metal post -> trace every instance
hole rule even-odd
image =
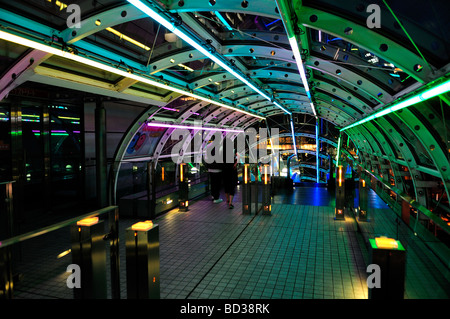
[[[106,111],[101,100],[102,99],[97,99],[95,113],[95,137],[96,159],[96,181],[97,199],[97,203],[99,208],[106,207],[108,199],[107,194],[107,158],[106,129]]]
[[[379,277],[380,283],[379,287],[369,288],[368,294],[370,299],[387,300],[399,300],[404,299],[405,277],[406,251],[400,242],[391,238],[378,237],[374,239],[369,239],[370,247],[370,256],[369,265],[376,265],[379,267],[380,279]],[[384,246],[383,242],[386,242],[386,246]]]
[[[335,218],[337,220],[341,220],[345,219],[345,174],[343,166],[341,166],[341,165],[337,167],[336,178],[336,197]]]
[[[359,195],[358,216],[358,220],[361,221],[369,221],[368,216],[368,192],[369,186],[366,180],[366,174],[360,170],[359,185]]]
[[[127,277],[127,299],[160,299],[160,272],[159,249],[159,226],[149,221],[137,223],[126,229],[126,259],[127,267],[126,271]]]
[[[107,237],[110,241],[110,253],[111,275],[111,290],[113,299],[120,299],[120,266],[119,243],[119,210],[117,206],[113,211],[109,213],[109,224],[110,232]]]
[[[262,182],[262,207],[263,211],[262,214],[265,215],[271,215],[271,185],[270,170],[270,166],[266,164],[264,167]]]
[[[106,299],[107,295],[106,278],[106,247],[103,239],[104,235],[104,223],[98,220],[98,217],[81,220],[71,227],[72,255],[72,262],[80,267],[81,273],[81,288],[74,288],[74,295],[75,299]]]
[[[254,182],[250,182],[250,184],[251,192],[250,190],[251,196],[250,194],[251,203],[254,207],[251,209],[256,213],[254,214],[258,214],[259,210],[258,204],[259,202],[259,168],[258,164],[253,167],[254,170],[253,173],[255,177],[255,181]]]
[[[156,216],[155,207],[156,209],[156,168],[155,170],[156,163],[155,163],[151,161],[147,163],[147,193],[148,211],[148,215],[151,220],[153,220]]]
[[[182,162],[179,166],[179,211],[184,212],[188,211],[189,200],[188,195],[189,197],[189,189],[187,177],[186,172],[186,164]]]
[[[242,214],[251,214],[252,209],[251,208],[251,182],[250,169],[249,164],[244,164],[243,184],[242,199],[242,206],[243,204],[242,210]]]

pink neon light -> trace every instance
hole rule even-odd
[[[147,123],[147,126],[153,127],[164,128],[168,128],[191,129],[204,130],[211,131],[215,131],[234,132],[243,133],[244,131],[243,130],[231,129],[221,128],[217,128],[193,126],[186,126],[173,124],[155,123]]]

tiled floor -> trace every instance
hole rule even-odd
[[[360,225],[359,232],[355,219],[350,215],[343,221],[334,220],[334,199],[325,188],[302,188],[294,189],[290,194],[274,196],[271,216],[257,215],[242,215],[239,193],[235,200],[235,209],[229,210],[224,203],[214,204],[206,198],[191,204],[189,211],[185,213],[174,210],[155,219],[160,228],[161,299],[339,299],[368,298],[366,266],[368,257],[366,238],[375,234],[395,235],[397,230],[394,223],[395,215],[373,193],[370,202],[371,222]],[[25,276],[15,287],[15,298],[73,298],[72,291],[66,287],[66,268],[71,262],[71,254],[57,259],[58,254],[70,248],[68,228],[22,244],[21,261],[17,270]],[[439,262],[418,238],[414,238],[406,228],[402,229],[400,239],[407,242],[407,273],[405,298],[450,298],[449,270],[439,266]],[[124,240],[121,240],[121,298],[126,298],[125,255]],[[126,228],[137,220],[122,219],[120,224],[122,237]]]

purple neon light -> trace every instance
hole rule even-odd
[[[193,129],[199,130],[216,131],[233,132],[242,133],[245,131],[243,130],[231,129],[223,128],[201,127],[203,126],[188,126],[172,124],[159,123],[155,123],[151,122],[152,123],[147,123],[147,126],[151,127],[166,128]]]

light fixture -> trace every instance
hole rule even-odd
[[[298,152],[296,144],[295,133],[294,126],[292,118],[291,118],[290,122],[291,128],[292,137],[293,141],[294,152],[297,158],[298,158]]]
[[[128,0],[129,4],[130,3],[143,12],[170,31],[199,51],[204,55],[222,67],[234,76],[243,82],[253,90],[269,101],[273,102],[271,98],[265,93],[248,80],[242,75],[229,65],[229,62],[226,62],[210,52],[206,47],[199,43],[190,36],[185,33],[180,29],[174,26],[170,21],[160,14],[139,0]],[[283,110],[289,114],[292,114],[287,111],[283,107]]]
[[[137,231],[147,231],[153,228],[153,222],[150,220],[146,220],[148,221],[138,222],[136,223],[131,226],[131,229]]]
[[[340,153],[341,143],[341,135],[340,133],[338,140],[337,151],[335,161],[336,159],[336,165],[339,166]]]
[[[416,94],[412,96],[385,108],[365,118],[347,126],[339,130],[342,131],[341,132],[348,129],[367,122],[385,115],[399,110],[418,103],[422,102],[439,95],[450,91],[450,79],[440,84],[427,89],[420,93]]]
[[[99,221],[99,217],[89,217],[84,219],[83,219],[77,222],[77,225],[80,226],[91,226],[97,224]]]
[[[228,22],[219,12],[215,11],[214,13],[225,26],[229,31],[232,31],[233,29]]]
[[[133,79],[137,81],[161,88],[199,99],[216,105],[222,107],[246,114],[261,119],[265,119],[265,117],[230,106],[221,102],[216,101],[207,97],[177,88],[166,83],[157,81],[147,77],[141,76],[121,70],[119,69],[69,52],[34,41],[4,31],[0,31],[0,39],[1,39],[48,53],[65,58],[86,65],[127,78]]]
[[[154,122],[150,122],[146,124],[148,125],[146,126],[153,127],[164,128],[185,129],[201,130],[210,131],[235,132],[233,133],[244,133],[244,130],[235,129],[221,128],[210,127],[194,126],[190,126],[174,124],[158,123]]]
[[[129,42],[147,51],[149,51],[151,48],[132,38],[128,36],[127,36],[120,32],[110,27],[107,27],[106,30],[114,34],[119,37],[119,38]]]

